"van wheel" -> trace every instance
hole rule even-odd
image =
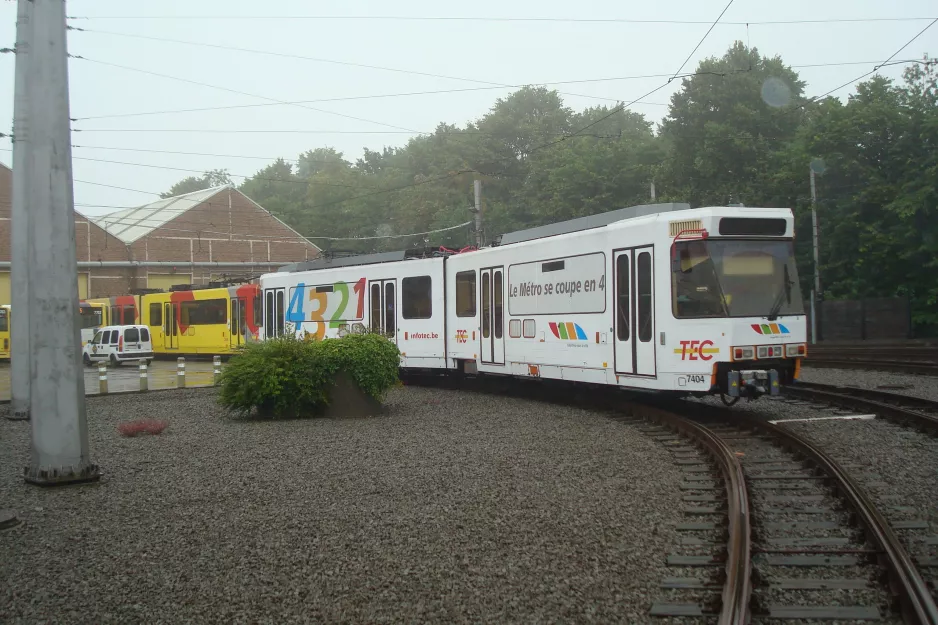
[[[110,357],[110,364],[115,367],[119,366],[119,362],[116,356],[117,355],[111,354]]]
[[[92,362],[89,355],[86,353],[84,354],[83,355],[83,364],[86,366],[91,366]]]

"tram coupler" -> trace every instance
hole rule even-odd
[[[778,371],[773,370],[751,370],[729,371],[727,375],[727,395],[731,397],[744,397],[755,398],[765,394],[778,395],[780,390]]]

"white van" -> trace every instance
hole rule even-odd
[[[105,326],[97,329],[93,338],[84,346],[82,360],[87,365],[101,361],[108,361],[115,366],[126,361],[136,362],[142,359],[146,359],[148,363],[154,359],[150,334],[148,327],[144,325],[121,325],[119,326]]]

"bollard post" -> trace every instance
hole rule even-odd
[[[147,363],[146,359],[140,359],[138,366],[139,372],[139,376],[140,392],[148,391],[148,370]]]
[[[185,388],[185,357],[177,357],[177,388]]]
[[[100,394],[108,394],[107,363],[103,361],[98,363],[98,367],[99,391]]]
[[[213,357],[213,371],[214,375],[213,380],[214,385],[217,385],[219,382],[221,374],[221,357],[217,355]]]

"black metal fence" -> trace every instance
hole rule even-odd
[[[870,298],[855,300],[827,300],[818,303],[818,340],[833,341],[862,340],[902,340],[914,338],[913,328],[911,318],[911,306],[908,298]],[[805,301],[805,308],[808,315],[807,326],[809,339],[811,335],[811,310],[810,301]]]

